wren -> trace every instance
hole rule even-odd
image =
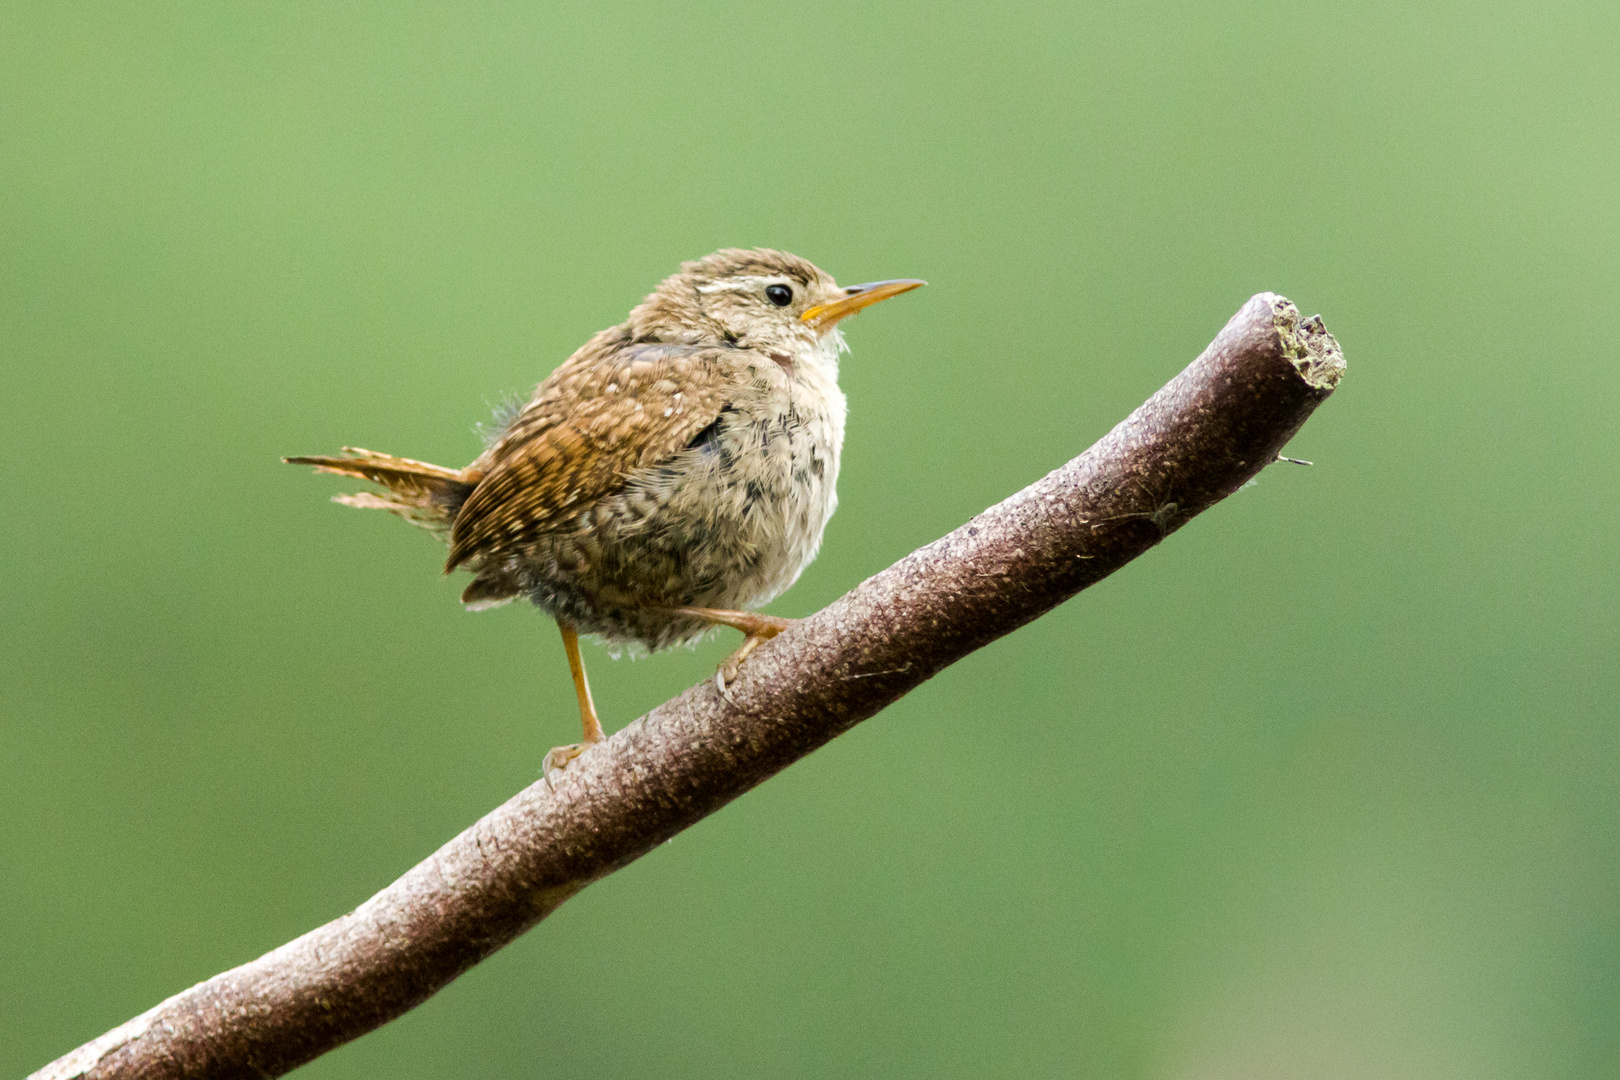
[[[650,651],[690,641],[718,623],[747,635],[715,674],[723,695],[752,651],[790,623],[755,611],[787,590],[815,557],[834,509],[847,405],[837,383],[839,354],[847,349],[838,323],[871,304],[921,286],[922,280],[900,279],[843,287],[812,263],[783,251],[727,249],[684,265],[632,310],[625,322],[597,334],[547,377],[474,462],[458,470],[352,447],[343,457],[303,456],[284,460],[374,482],[385,490],[336,497],[349,506],[387,510],[434,532],[450,544],[445,573],[461,568],[475,575],[460,599],[476,611],[525,597],[556,619],[562,634],[581,713],[584,741],[548,752],[542,769],[548,775],[603,738],[579,649],[579,634],[595,635],[611,646],[639,645]]]

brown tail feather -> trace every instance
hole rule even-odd
[[[422,462],[354,447],[344,447],[347,457],[303,456],[284,458],[286,463],[311,465],[319,471],[368,480],[387,488],[386,492],[336,496],[333,501],[361,508],[385,509],[409,521],[438,533],[448,533],[461,506],[474,489],[482,474],[469,470],[453,470]]]

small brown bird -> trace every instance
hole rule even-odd
[[[435,532],[451,546],[445,573],[462,566],[475,574],[461,601],[475,611],[525,597],[554,617],[560,627],[579,703],[584,739],[546,754],[544,771],[560,768],[603,737],[579,651],[578,634],[595,634],[611,645],[640,645],[651,651],[695,639],[713,625],[732,626],[747,635],[715,675],[722,694],[752,650],[788,626],[788,621],[753,611],[786,591],[815,556],[833,509],[847,404],[837,385],[838,357],[846,348],[837,323],[863,308],[925,283],[907,278],[843,287],[807,260],[780,251],[727,249],[683,266],[633,309],[625,322],[597,334],[547,377],[474,462],[459,471],[352,447],[345,457],[292,457],[286,461],[378,483],[386,491],[336,497],[349,506],[384,509]]]

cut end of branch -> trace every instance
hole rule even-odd
[[[1255,298],[1270,306],[1284,353],[1308,385],[1320,391],[1332,391],[1345,372],[1345,360],[1341,349],[1335,338],[1327,331],[1320,315],[1302,318],[1293,302],[1273,293],[1263,293]]]

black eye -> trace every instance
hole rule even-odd
[[[792,289],[788,286],[780,284],[772,284],[766,288],[765,293],[768,299],[776,306],[784,307],[791,303],[793,298]]]

